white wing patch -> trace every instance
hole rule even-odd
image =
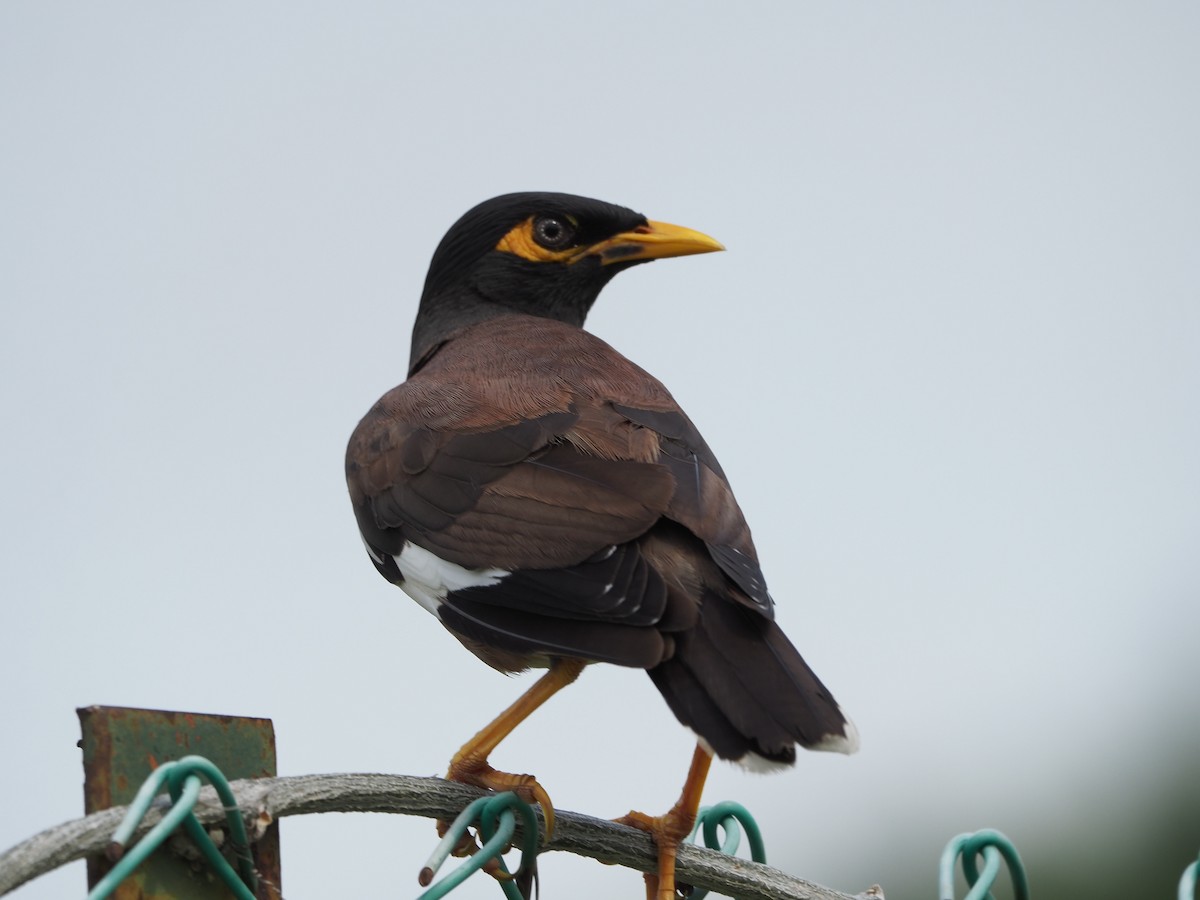
[[[406,542],[400,553],[394,556],[394,560],[404,579],[401,588],[424,608],[435,615],[449,592],[471,587],[493,585],[511,572],[497,568],[468,569],[457,564],[443,560],[429,551],[410,542]]]

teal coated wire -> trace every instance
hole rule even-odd
[[[437,871],[450,855],[489,797],[480,797],[463,809],[448,828],[421,871],[419,878],[422,885],[427,885]]]
[[[705,845],[709,848],[731,856],[735,855],[740,845],[741,832],[743,828],[749,841],[751,856],[754,862],[766,863],[765,847],[760,828],[748,810],[740,804],[730,801],[724,801],[713,806],[700,808],[691,836],[693,840],[702,829]],[[694,888],[690,900],[704,900],[710,891],[704,888]],[[718,828],[724,829],[725,835],[724,842],[720,839]]]
[[[110,896],[119,884],[135,870],[157,847],[163,843],[188,814],[200,792],[201,784],[197,777],[186,786],[182,801],[175,804],[146,836],[118,861],[114,866],[88,894],[87,900],[104,900]],[[135,815],[132,807],[123,821],[118,833],[124,830],[132,833],[140,822],[149,804]],[[118,843],[114,835],[114,844]]]
[[[168,774],[168,789],[173,800],[177,800],[181,792],[185,777],[202,774],[214,788],[222,804],[229,832],[229,842],[238,864],[240,879],[252,892],[257,890],[257,877],[249,842],[237,803],[228,782],[219,768],[206,758],[196,755],[190,755],[178,761]],[[221,873],[229,869],[227,862],[208,836],[207,832],[193,814],[184,819],[184,826],[211,865]],[[228,875],[222,874],[222,878],[229,884],[234,884],[232,870]]]
[[[994,900],[991,890],[1002,867],[1002,863],[1007,862],[1016,900],[1029,900],[1029,889],[1025,871],[1015,847],[1008,838],[996,830],[987,829],[976,832],[958,835],[948,843],[942,854],[939,869],[939,900],[954,900],[954,863],[961,854],[963,871],[969,887],[965,900]],[[983,872],[979,870],[976,857],[982,855],[984,859]]]
[[[1000,853],[995,847],[987,846],[982,848],[982,853],[985,863],[981,874],[977,867],[974,856],[964,855],[962,859],[962,864],[968,883],[971,887],[965,900],[995,900],[990,890],[1000,873],[1003,861]]]
[[[521,850],[521,860],[516,873],[499,881],[507,900],[525,900],[515,881],[535,863],[538,846],[537,820],[530,806],[510,791],[491,799],[480,813],[480,828],[487,847],[493,845],[501,815],[512,816],[514,812],[523,818],[523,844]],[[502,856],[503,848],[509,844],[513,832],[510,827],[502,842],[494,852],[501,871],[509,875]]]
[[[139,789],[110,844],[110,854],[121,854],[114,866],[89,893],[87,900],[103,900],[182,824],[216,872],[239,900],[256,900],[252,889],[257,883],[244,827],[235,799],[223,774],[208,760],[198,756],[190,756],[178,761],[165,763],[154,770]],[[192,813],[202,787],[198,771],[206,776],[216,789],[224,807],[233,845],[243,872],[242,879],[228,864],[202,826]],[[125,847],[162,788],[166,782],[173,803],[164,817],[134,846],[126,852]]]
[[[1178,888],[1178,900],[1198,900],[1197,889],[1198,876],[1200,876],[1200,860],[1192,862],[1184,871],[1181,877]]]
[[[498,880],[507,900],[524,900],[514,880],[533,866],[538,849],[538,834],[537,821],[531,807],[510,791],[498,795],[481,797],[469,804],[452,823],[421,871],[420,882],[427,885],[473,824],[478,826],[484,844],[452,872],[420,895],[419,900],[439,900],[492,860],[496,860],[503,875]],[[502,854],[513,838],[518,814],[522,820],[523,828],[520,865],[514,874],[509,873]]]
[[[145,815],[149,810],[155,798],[164,788],[169,769],[164,765],[154,769],[140,787],[130,805],[124,818],[114,833],[110,846],[110,854],[116,844],[116,852],[122,853]],[[148,834],[155,833],[160,824]],[[186,813],[180,813],[176,818],[181,818]]]

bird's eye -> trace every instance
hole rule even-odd
[[[575,227],[569,222],[564,219],[552,216],[540,216],[533,222],[533,233],[535,241],[544,248],[551,250],[561,250],[570,246],[575,236]]]

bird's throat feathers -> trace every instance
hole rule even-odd
[[[423,296],[414,325],[410,361],[410,375],[417,371],[437,347],[467,326],[517,313],[551,319],[581,328],[591,308],[604,286],[619,269],[585,262],[575,266],[570,278],[563,277],[565,267],[540,265],[494,253],[480,262],[465,280],[438,294]],[[579,270],[585,267],[592,270],[590,278],[581,278]],[[528,269],[524,273],[513,269]]]

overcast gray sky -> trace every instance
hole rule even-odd
[[[343,446],[358,417],[405,373],[411,323],[429,255],[445,230],[470,205],[506,190],[563,190],[607,199],[717,236],[729,252],[642,267],[613,282],[588,326],[671,387],[720,457],[752,526],[783,626],[858,723],[864,749],[853,759],[808,753],[790,773],[763,778],[719,765],[705,796],[743,801],[761,820],[773,862],[801,876],[856,893],[913,859],[933,876],[943,842],[964,829],[1001,827],[1030,855],[1047,836],[1111,816],[1114,864],[1137,866],[1137,833],[1155,820],[1154,775],[1200,749],[1200,413],[1200,7],[1190,3],[822,4],[558,4],[10,3],[0,4],[0,572],[1,848],[82,812],[76,707],[98,703],[272,717],[282,775],[352,770],[439,774],[458,745],[527,686],[485,668],[367,562],[341,480]],[[539,775],[559,806],[602,816],[667,808],[685,775],[691,743],[642,673],[595,666],[499,748],[494,764]],[[283,823],[284,890],[289,899],[410,895],[435,833],[423,819],[323,815]],[[639,896],[637,875],[556,854],[542,862],[545,897]],[[21,900],[84,894],[80,863],[16,892]],[[483,879],[454,896],[496,897]]]

